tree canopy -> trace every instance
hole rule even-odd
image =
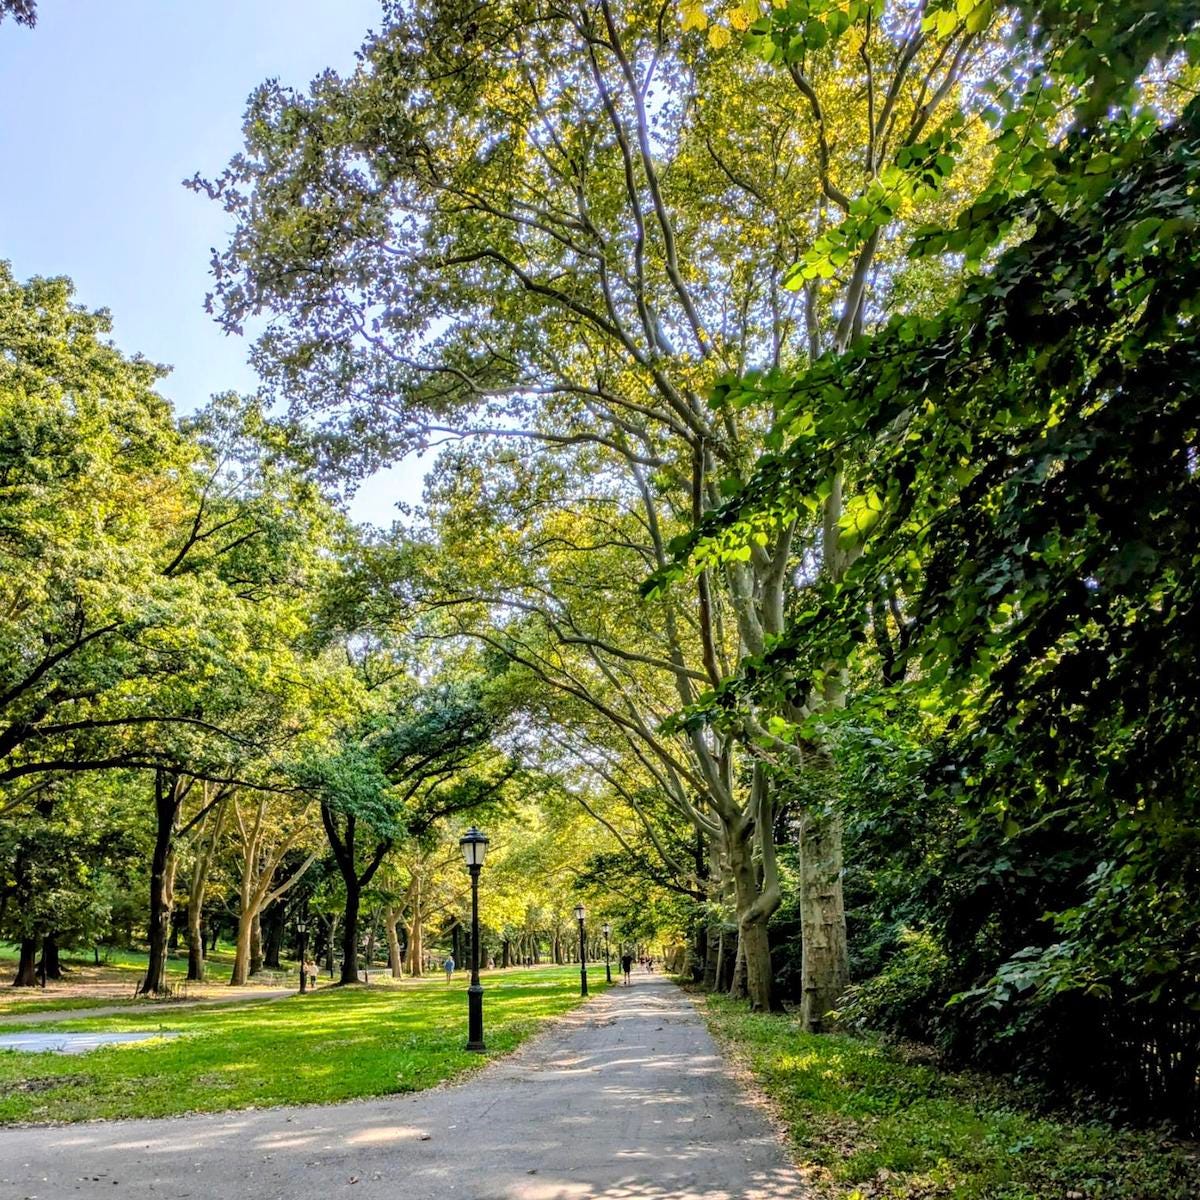
[[[212,258],[214,320],[251,344],[263,391],[175,415],[164,370],[111,344],[109,316],[80,307],[67,280],[0,278],[0,927],[20,942],[22,987],[65,945],[118,937],[150,948],[145,989],[162,991],[172,930],[186,929],[190,978],[202,978],[209,922],[234,943],[233,984],[245,984],[312,927],[317,951],[350,988],[384,945],[392,974],[424,972],[435,949],[463,958],[469,888],[455,842],[468,822],[488,826],[490,892],[481,935],[501,966],[578,952],[572,905],[584,898],[625,946],[655,944],[679,972],[765,1012],[789,1004],[807,1033],[859,1027],[933,1042],[948,1058],[1034,1074],[1060,1095],[1080,1085],[1194,1129],[1200,1117],[1197,602],[1196,195],[1200,189],[1199,6],[1186,0],[754,0],[719,5],[698,0],[424,0],[390,5],[348,73],[324,72],[304,91],[268,80],[249,97],[242,149],[217,176],[188,182],[225,209],[232,233]],[[383,530],[351,522],[344,497],[380,466],[431,454],[423,504]],[[32,3],[0,11],[32,25]]]

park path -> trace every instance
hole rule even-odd
[[[463,1082],[413,1095],[339,1105],[0,1131],[0,1197],[27,1200],[171,1197],[178,1200],[448,1200],[799,1200],[807,1194],[763,1113],[742,1094],[693,1006],[671,982],[644,974],[589,1001],[513,1054]]]
[[[39,1010],[23,1013],[18,1010],[0,1014],[0,1026],[20,1026],[97,1018],[106,1016],[143,1014],[151,1011],[155,1013],[202,1008],[212,1005],[261,1002],[283,998],[294,994],[295,988],[234,992],[179,1001],[148,1001],[83,1008],[47,1010]]]

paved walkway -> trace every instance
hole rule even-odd
[[[177,1032],[154,1030],[142,1032],[96,1032],[88,1033],[57,1031],[45,1033],[21,1033],[0,1035],[0,1049],[27,1052],[53,1052],[74,1055],[83,1054],[106,1045],[122,1043],[133,1043],[179,1036]]]
[[[615,987],[485,1072],[458,1084],[423,1093],[344,1105],[0,1131],[0,1197],[39,1200],[142,1198],[249,1200],[448,1200],[784,1200],[800,1200],[806,1193],[762,1114],[740,1094],[694,1008],[672,983],[641,975],[630,989]]]
[[[16,1011],[0,1014],[0,1027],[7,1025],[29,1025],[121,1015],[134,1015],[151,1011],[155,1012],[194,1009],[220,1004],[253,1003],[283,998],[295,994],[296,988],[283,989],[236,991],[179,1001],[134,1001],[130,1003],[83,1008],[47,1010],[40,1010],[24,1013]]]

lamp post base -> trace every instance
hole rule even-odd
[[[472,1052],[484,1052],[486,1048],[483,1038],[483,1015],[482,1006],[484,989],[479,985],[473,985],[468,988],[468,1026],[469,1036],[466,1049]]]

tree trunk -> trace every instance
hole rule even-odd
[[[252,977],[262,972],[264,965],[262,939],[261,912],[256,909],[251,920],[249,972]]]
[[[17,973],[11,986],[18,987],[38,987],[37,962],[38,939],[34,938],[22,938],[20,946],[20,957]]]
[[[849,982],[849,969],[842,878],[843,856],[841,819],[836,813],[805,810],[800,815],[798,867],[802,947],[801,988],[801,1026],[817,1033],[825,1028],[827,1015],[836,1004]],[[835,474],[824,505],[822,540],[825,571],[833,582],[841,581],[860,549],[841,547],[837,530],[843,511],[843,479],[841,473]],[[838,332],[838,348],[843,350],[856,328],[860,328],[863,294],[860,277],[875,251],[878,236],[873,236],[860,253]],[[845,708],[849,676],[843,664],[829,663],[822,698],[830,711]]]
[[[326,958],[326,969],[332,975],[335,965],[335,955],[336,933],[339,918],[335,913],[328,918],[329,926],[329,931]]]
[[[744,943],[739,929],[736,939],[736,949],[733,958],[732,972],[730,977],[729,996],[734,999],[748,999],[748,979],[747,975]]]
[[[502,945],[501,968],[509,968],[512,964],[512,944],[510,939],[506,938],[502,940]]]
[[[321,803],[321,816],[328,840],[346,888],[343,939],[343,960],[341,974],[341,984],[358,983],[358,922],[362,891],[369,883],[392,847],[392,838],[385,838],[376,844],[366,868],[359,874],[356,856],[357,817],[352,813],[345,814],[343,828],[338,828],[339,814],[326,804]]]
[[[41,970],[45,978],[60,981],[63,977],[63,969],[61,965],[58,942],[55,934],[49,934],[43,939],[42,950]]]
[[[250,970],[253,921],[244,912],[239,919],[235,944],[234,962],[230,980],[230,986],[244,986],[248,981]]]
[[[191,982],[203,982],[205,975],[204,932],[201,913],[197,903],[191,902],[188,909],[188,961],[187,980]]]
[[[228,807],[228,800],[221,800],[204,820],[202,828],[207,835],[204,839],[195,859],[189,889],[188,910],[188,981],[203,982],[205,975],[205,931],[203,919],[203,911],[208,879]],[[206,783],[205,800],[209,796]],[[214,932],[213,949],[216,944]]]
[[[738,935],[738,960],[731,996],[749,998],[752,1011],[764,1012],[777,1011],[780,1006],[774,995],[773,977],[767,927],[768,913],[763,913],[762,897],[751,847],[751,829],[741,837],[731,837],[728,842],[730,871],[733,881],[739,918]],[[772,837],[772,830],[761,831],[766,838]]]
[[[406,899],[406,906],[411,916],[406,926],[406,959],[409,975],[416,978],[424,974],[423,897],[420,871],[414,868],[410,877]]]
[[[827,1027],[827,1017],[847,988],[849,980],[845,917],[842,882],[842,830],[840,818],[834,814],[817,814],[806,810],[800,817],[800,896],[802,951],[802,978],[801,1023],[806,1030],[819,1033]]]
[[[721,941],[721,930],[716,924],[707,927],[705,943],[705,953],[702,965],[702,986],[707,990],[712,991],[716,989],[719,972]]]
[[[398,979],[403,977],[401,949],[397,929],[397,915],[394,908],[390,905],[385,908],[384,915],[384,921],[388,947],[388,962],[392,978]]]
[[[264,966],[269,969],[282,970],[281,954],[285,933],[285,922],[284,905],[276,904],[269,909],[266,921],[261,923],[265,926],[263,933],[263,952]]]
[[[406,967],[410,976],[415,978],[423,976],[423,941],[419,914],[415,913],[406,927]]]
[[[166,988],[166,964],[174,877],[172,847],[175,824],[183,797],[178,781],[167,781],[163,772],[157,771],[155,783],[156,834],[151,863],[149,924],[148,928],[149,954],[147,971],[141,989],[148,994],[162,994]]]
[[[702,920],[695,925],[692,941],[688,948],[688,953],[683,966],[683,970],[690,975],[694,984],[700,984],[704,979],[708,957],[708,946],[709,930],[707,924]]]
[[[347,881],[342,940],[343,957],[340,979],[341,984],[358,983],[358,924],[361,899],[361,891],[358,886]]]
[[[364,953],[367,968],[373,967],[378,923],[378,908],[371,913]]]

